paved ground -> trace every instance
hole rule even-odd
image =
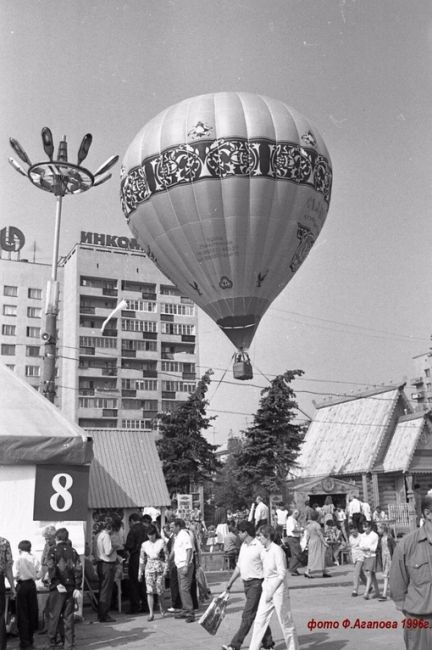
[[[303,577],[290,577],[292,608],[302,650],[385,650],[401,650],[405,647],[402,640],[401,613],[396,610],[392,602],[365,601],[362,596],[351,598],[351,565],[332,568],[333,578],[308,580]],[[77,648],[93,650],[107,650],[111,648],[165,650],[220,650],[222,643],[228,643],[239,622],[244,600],[239,579],[233,587],[226,616],[216,636],[210,636],[197,622],[189,624],[171,617],[163,619],[157,614],[153,622],[148,622],[146,615],[131,615],[112,613],[117,622],[110,624],[100,624],[96,622],[94,613],[85,607],[85,620],[76,626]],[[229,573],[208,574],[212,594],[220,593],[223,589]],[[273,618],[272,629],[276,643],[276,650],[284,650],[285,647],[277,620]],[[371,629],[356,627],[360,625],[378,625],[384,622],[397,625],[397,629]],[[37,636],[36,648],[44,648],[45,637]],[[11,639],[7,649],[14,650],[18,647],[17,639]],[[315,629],[309,630],[314,620],[317,625]],[[242,648],[247,649],[250,636]]]

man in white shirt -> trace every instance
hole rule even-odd
[[[348,508],[348,515],[350,522],[354,526],[358,529],[360,533],[363,531],[362,523],[362,519],[361,502],[356,496],[352,496],[349,501]]]
[[[255,530],[257,530],[261,525],[265,525],[269,523],[269,509],[267,505],[263,501],[262,496],[256,496],[256,507],[254,512],[254,516]]]
[[[226,586],[226,590],[229,591],[232,585],[240,575],[243,581],[246,600],[241,622],[240,627],[233,637],[230,644],[221,646],[225,650],[239,650],[254,621],[262,591],[263,573],[263,565],[262,560],[263,550],[262,546],[255,537],[255,529],[252,522],[241,521],[238,526],[239,536],[242,542],[236,567]],[[267,627],[262,643],[264,648],[272,648],[274,645],[271,634],[270,627]]]
[[[109,613],[111,605],[112,595],[115,577],[117,553],[113,546],[111,539],[112,527],[112,519],[108,516],[103,523],[103,527],[97,536],[96,543],[97,570],[99,581],[99,591],[98,618],[99,622],[115,622],[115,619],[111,617]]]
[[[177,518],[174,522],[175,539],[173,546],[174,560],[177,570],[180,596],[182,604],[183,611],[175,615],[175,618],[184,618],[186,623],[191,623],[195,620],[191,589],[194,571],[193,550],[193,541],[189,533],[186,529],[186,525],[184,520]]]
[[[281,502],[276,508],[276,531],[281,538],[283,536],[286,523],[289,513],[285,506]]]
[[[301,555],[302,551],[301,550],[300,540],[303,530],[298,521],[300,513],[298,509],[294,509],[291,515],[287,518],[286,527],[286,543],[288,546],[290,551],[289,568],[291,575],[299,575],[298,567],[302,566]]]

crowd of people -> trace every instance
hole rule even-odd
[[[47,634],[49,645],[53,649],[60,640],[66,650],[73,650],[75,612],[82,597],[83,573],[88,584],[97,580],[98,595],[97,612],[99,622],[115,622],[110,614],[116,577],[123,576],[123,563],[127,561],[130,613],[148,612],[148,622],[153,622],[157,608],[162,618],[168,613],[188,623],[193,623],[200,604],[210,601],[210,591],[201,563],[201,552],[217,547],[225,552],[232,574],[226,586],[228,592],[239,576],[243,581],[245,600],[240,626],[223,650],[238,650],[252,627],[250,650],[275,646],[269,624],[272,613],[276,613],[288,650],[298,650],[297,635],[291,611],[288,575],[299,575],[302,567],[306,578],[331,577],[329,567],[337,565],[342,551],[347,554],[352,564],[352,595],[384,601],[390,596],[408,619],[426,621],[428,626],[413,625],[404,629],[406,650],[430,650],[432,619],[432,493],[422,499],[419,527],[397,543],[384,510],[378,506],[374,510],[356,497],[350,497],[346,510],[333,503],[329,496],[321,507],[306,501],[302,508],[287,509],[280,503],[271,511],[259,495],[251,509],[235,519],[221,504],[216,508],[214,523],[206,527],[199,516],[189,517],[187,522],[172,512],[162,527],[158,518],[136,512],[130,515],[128,535],[123,535],[123,523],[119,517],[105,515],[95,523],[92,549],[87,545],[83,564],[69,537],[68,529],[49,526],[44,530],[45,542],[40,563],[33,553],[30,541],[22,539],[14,562],[8,540],[0,537],[0,650],[6,650],[5,601],[5,577],[9,583],[11,595],[16,598],[16,615],[21,649],[32,648],[39,621],[36,582],[42,580],[49,592],[43,612],[44,627],[39,634]],[[376,573],[382,571],[383,585],[380,593]],[[164,599],[168,589],[171,603]]]

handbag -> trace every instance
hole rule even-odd
[[[198,621],[201,626],[211,635],[215,635],[222,621],[225,616],[227,603],[230,594],[226,591],[213,599],[209,606]]]

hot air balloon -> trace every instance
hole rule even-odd
[[[300,267],[313,245],[324,223],[329,208],[332,180],[331,162],[324,141],[315,127],[303,116],[281,101],[250,93],[221,92],[192,97],[168,108],[149,121],[134,138],[124,157],[121,174],[121,199],[123,211],[132,232],[149,256],[182,293],[195,301],[217,324],[236,347],[234,377],[241,379],[252,378],[248,350],[262,316]]]

